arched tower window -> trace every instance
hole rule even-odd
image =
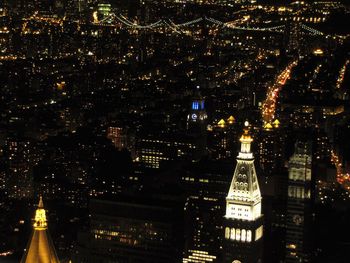
[[[246,240],[247,242],[251,242],[252,238],[252,234],[251,230],[247,230],[246,236],[247,234]]]
[[[225,229],[225,238],[228,239],[230,238],[230,229],[231,228],[227,227]]]
[[[233,240],[235,240],[235,228],[231,228],[230,238]]]
[[[241,231],[242,230],[238,229],[236,231],[236,240],[240,241],[241,239]]]
[[[241,239],[244,243],[246,240],[246,230],[244,229],[242,229],[241,234]]]

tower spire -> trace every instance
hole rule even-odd
[[[43,199],[42,200],[42,195],[40,195],[39,199],[38,208],[44,208]]]
[[[239,153],[238,158],[243,159],[253,159],[253,155],[251,152],[251,144],[253,140],[250,134],[249,133],[249,124],[247,120],[245,123],[245,125],[244,132],[241,137],[240,139],[241,145],[241,149]]]
[[[35,214],[32,235],[22,259],[20,263],[60,263],[58,258],[50,236],[48,230],[46,215],[42,198],[41,195],[39,201]]]

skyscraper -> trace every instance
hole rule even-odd
[[[310,237],[312,214],[311,184],[311,166],[312,160],[311,143],[297,142],[296,145],[295,152],[289,161],[287,212],[286,246],[287,251],[286,254],[286,262],[309,262],[310,258],[311,246]]]
[[[16,199],[20,199],[31,198],[33,193],[32,185],[33,177],[32,173],[34,164],[37,164],[40,159],[37,148],[30,139],[20,138],[15,137],[13,138],[8,138],[6,142],[5,153],[6,158],[8,161],[8,166],[6,170],[5,183],[5,189],[8,193],[11,198]]]
[[[179,262],[182,252],[182,245],[181,241],[183,236],[181,225],[183,218],[183,204],[181,197],[167,196],[148,197],[124,196],[118,196],[117,200],[92,199],[89,208],[91,216],[90,229],[88,233],[81,233],[78,250],[74,262],[83,262],[92,263],[101,262],[105,263],[109,262],[132,263],[175,263]],[[170,200],[170,198],[177,198],[177,200]]]
[[[197,86],[197,89],[192,100],[190,110],[187,116],[187,134],[191,136],[195,142],[196,156],[196,160],[206,154],[207,148],[207,118],[208,118],[205,107],[205,99],[201,96]]]
[[[283,141],[284,137],[283,134],[279,128],[280,123],[277,119],[272,123],[266,123],[261,133],[261,139],[259,143],[259,157],[258,159],[259,165],[263,172],[264,176],[273,176],[278,168],[282,166],[283,160],[282,153],[283,145]]]
[[[206,131],[207,117],[207,115],[205,107],[205,102],[204,98],[200,95],[199,91],[197,90],[193,99],[191,103],[191,108],[187,117],[187,127],[189,131],[196,133],[203,133],[203,131]]]
[[[250,123],[246,122],[244,132],[240,139],[241,145],[241,149],[237,158],[237,163],[226,200],[226,214],[224,220],[224,237],[222,263],[238,263],[242,262],[247,263],[254,263],[261,262],[262,252],[263,222],[263,218],[261,212],[261,195],[257,177],[254,165],[254,158],[251,149],[251,144],[253,140],[249,133],[248,127]]]
[[[40,200],[35,214],[34,223],[33,227],[34,227],[31,239],[20,263],[60,263],[56,253],[53,243],[49,234],[48,229],[45,210],[43,204],[42,198],[40,196]]]

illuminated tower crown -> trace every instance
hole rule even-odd
[[[43,203],[42,197],[40,197],[38,207],[36,211],[34,220],[32,236],[30,241],[25,252],[21,261],[21,263],[60,263],[58,258],[52,241],[48,232],[46,214]]]
[[[263,221],[261,211],[261,195],[254,165],[254,158],[251,149],[251,144],[253,140],[248,129],[249,123],[246,121],[244,132],[240,139],[241,144],[241,148],[237,158],[237,163],[226,199],[226,212],[224,220],[225,240],[224,238],[223,263],[239,262],[248,263],[256,263],[261,261],[263,226]]]
[[[197,128],[206,129],[206,125],[207,115],[205,108],[205,101],[203,97],[201,95],[199,91],[199,87],[197,87],[197,89],[194,95],[194,97],[191,103],[191,109],[188,115],[187,116],[187,128],[191,130],[191,126],[197,126]]]

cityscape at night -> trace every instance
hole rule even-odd
[[[350,0],[273,1],[269,0],[2,0],[0,8],[0,262],[15,263],[350,263],[350,238]]]

